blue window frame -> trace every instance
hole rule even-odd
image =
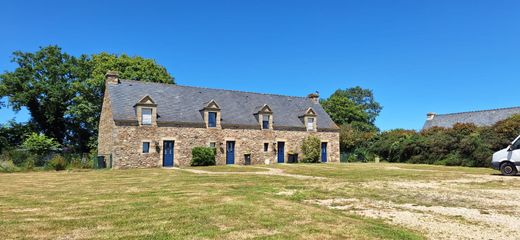
[[[149,153],[150,142],[143,142],[142,151],[144,153]]]
[[[265,129],[269,129],[269,117],[271,116],[267,115],[263,115],[262,120],[262,128]]]
[[[208,115],[208,127],[216,127],[216,123],[217,113],[215,112],[209,112]]]

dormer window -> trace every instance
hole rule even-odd
[[[317,129],[317,115],[315,111],[310,107],[309,107],[302,116],[303,118],[304,125],[307,131],[316,131]]]
[[[208,112],[208,127],[215,128],[216,126],[217,116],[217,112]]]
[[[262,128],[265,129],[270,129],[270,115],[268,114],[263,114],[262,117]]]
[[[200,111],[203,115],[205,123],[207,128],[221,128],[221,113],[219,105],[213,100],[212,100],[205,104],[204,103],[203,109]]]
[[[152,108],[143,108],[141,109],[142,115],[142,125],[151,125],[152,123]]]
[[[156,125],[157,111],[157,106],[150,96],[147,95],[137,102],[134,106],[136,112],[136,116],[140,126],[147,126]]]
[[[270,107],[266,104],[265,104],[262,106],[257,108],[257,112],[255,114],[259,122],[260,126],[262,130],[268,130],[272,129],[273,121],[272,117],[273,113]]]

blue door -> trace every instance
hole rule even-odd
[[[278,163],[284,163],[285,161],[285,156],[284,149],[285,143],[283,142],[279,142],[277,143],[278,149]]]
[[[174,141],[164,141],[163,144],[163,167],[173,167],[174,165]]]
[[[322,142],[321,145],[321,161],[323,162],[327,162],[327,144],[326,142]]]
[[[226,164],[234,164],[235,158],[235,142],[233,141],[227,141],[226,144]]]

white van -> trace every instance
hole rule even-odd
[[[501,171],[502,174],[509,176],[516,175],[520,169],[520,135],[506,148],[498,151],[493,154],[492,163],[493,168]]]

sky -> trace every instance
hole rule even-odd
[[[420,129],[424,123],[427,112],[446,113],[518,106],[520,101],[517,97],[520,72],[520,1],[481,0],[395,1],[360,0],[342,1],[266,1],[196,1],[1,1],[0,8],[0,72],[11,71],[17,67],[11,62],[12,52],[17,50],[35,52],[41,46],[58,45],[67,53],[75,55],[105,52],[141,56],[154,59],[174,76],[177,84],[299,96],[319,91],[322,98],[326,98],[336,90],[359,86],[373,90],[376,99],[384,107],[376,122],[380,129],[387,130],[395,128]],[[25,109],[17,113],[5,107],[0,110],[0,124],[12,119],[22,122],[31,117]]]

